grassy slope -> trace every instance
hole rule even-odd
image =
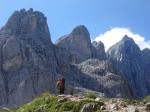
[[[16,110],[7,111],[5,110],[0,110],[0,112],[62,112],[66,111],[79,112],[83,106],[85,104],[90,103],[94,103],[98,106],[100,106],[104,104],[104,103],[109,101],[109,99],[101,99],[100,101],[96,101],[93,99],[91,98],[95,98],[93,94],[91,94],[91,93],[85,96],[88,97],[83,100],[79,101],[72,101],[69,99],[67,99],[63,101],[59,101],[59,98],[56,96],[52,96],[52,95],[48,93],[45,93],[43,94],[39,97],[34,100],[30,103],[24,105],[18,109]],[[145,97],[143,100],[136,100],[126,99],[122,99],[122,101],[126,103],[128,105],[139,105],[140,103],[141,102],[146,103],[150,102],[150,96]],[[95,112],[103,112],[97,109],[95,109]]]
[[[25,105],[19,108],[16,112],[61,112],[68,111],[79,112],[81,108],[82,108],[84,104],[90,103],[94,103],[99,106],[103,105],[103,102],[101,101],[95,101],[91,99],[86,99],[79,101],[74,101],[68,100],[70,99],[63,101],[65,102],[60,102],[58,101],[58,97],[50,95],[51,94],[46,93],[42,95],[40,95],[42,96],[38,98],[33,101],[32,102]],[[95,112],[98,110],[96,109],[95,109]]]

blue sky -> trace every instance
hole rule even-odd
[[[82,24],[86,26],[89,30],[92,39],[93,39],[99,35],[102,34],[115,27],[123,28],[127,28],[131,30],[133,32],[142,35],[146,40],[150,40],[150,0],[1,0],[0,3],[0,27],[2,27],[6,22],[8,18],[15,10],[19,10],[23,8],[29,9],[31,6],[34,10],[38,10],[42,12],[47,16],[49,28],[50,29],[52,41],[54,42],[61,36],[70,33],[73,28],[78,25]]]

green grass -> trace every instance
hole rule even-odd
[[[36,99],[32,102],[25,105],[18,109],[17,112],[36,112],[36,111],[40,112],[44,112],[53,111],[55,109],[55,105],[57,102],[58,98],[47,93],[44,94],[40,97]],[[44,110],[41,109],[42,107],[43,109]]]
[[[88,98],[95,99],[96,97],[96,93],[94,92],[89,92],[85,93],[85,96]]]
[[[45,93],[40,96],[31,102],[22,106],[18,109],[17,110],[13,109],[9,110],[11,111],[4,110],[0,110],[0,112],[62,112],[67,111],[76,112],[80,112],[80,111],[86,103],[87,104],[91,103],[95,105],[94,112],[103,112],[103,110],[99,110],[100,106],[104,105],[104,102],[108,102],[110,99],[106,98],[101,98],[100,101],[95,101],[95,93],[91,93],[91,92],[86,94],[86,98],[83,99],[79,101],[71,101],[69,98],[62,101],[59,101],[59,98],[48,93]],[[127,104],[125,105],[139,105],[144,102],[150,102],[150,96],[148,96],[143,99],[137,100],[139,99],[129,99],[125,98],[121,100]],[[111,103],[115,103],[118,101],[115,99],[111,99],[114,102]]]
[[[142,100],[147,103],[150,102],[150,95],[147,96]]]
[[[10,109],[8,110],[4,109],[0,109],[0,112],[16,112],[16,109]]]
[[[53,96],[48,93],[46,93],[42,95],[38,98],[37,98],[30,103],[27,104],[19,108],[16,112],[62,112],[66,111],[79,112],[83,106],[84,105],[88,103],[93,103],[97,105],[97,106],[101,106],[105,103],[102,101],[96,101],[93,99],[89,99],[87,98],[83,100],[79,101],[71,101],[70,99],[63,101],[65,102],[60,102],[59,103],[58,98],[57,96]],[[95,108],[95,112],[99,109],[97,108]],[[42,106],[42,110],[41,108]]]
[[[91,92],[86,94],[86,98],[83,99],[79,101],[71,101],[69,98],[62,101],[59,101],[59,98],[48,93],[45,93],[40,96],[31,102],[22,106],[18,109],[17,110],[13,109],[9,110],[11,111],[4,110],[0,110],[0,112],[62,112],[67,111],[76,112],[80,112],[80,111],[83,107],[85,104],[89,104],[90,103],[95,104],[94,112],[103,112],[103,110],[99,110],[100,106],[104,105],[104,102],[108,102],[110,99],[106,98],[101,98],[100,101],[95,101],[95,93],[91,93]],[[150,96],[148,96],[143,99],[144,100],[132,99],[123,99],[121,100],[127,104],[125,105],[139,105],[144,102],[150,102]],[[118,102],[117,101],[116,99],[111,99],[113,102],[114,103]]]
[[[141,103],[142,101],[143,100],[135,99],[123,99],[123,103],[124,102],[128,105],[137,105]]]

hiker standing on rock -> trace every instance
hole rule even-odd
[[[57,88],[59,92],[59,94],[64,94],[65,86],[65,79],[63,77],[61,80],[60,78],[57,82]]]

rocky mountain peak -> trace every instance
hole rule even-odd
[[[100,60],[106,59],[105,47],[103,43],[101,41],[97,42],[98,41],[93,41],[92,44],[94,48],[93,51],[94,58],[95,58],[102,59]]]
[[[82,25],[78,25],[80,26],[75,27],[70,34],[64,36],[59,39],[56,44],[59,47],[64,48],[68,50],[68,52],[69,50],[71,54],[74,58],[75,57],[77,63],[78,63],[85,60],[90,58],[92,54],[92,46],[90,38],[90,35],[86,27]]]
[[[132,41],[134,40],[127,35],[124,35],[122,39],[122,41],[130,41],[128,40]]]
[[[43,37],[47,40],[50,39],[50,35],[47,23],[47,20],[43,13],[42,13],[38,11],[33,11],[33,10],[31,7],[29,10],[21,9],[20,11],[16,11],[12,14],[8,20],[8,21],[4,27],[2,27],[1,32],[3,34],[7,34],[14,35],[19,37],[23,37],[23,36],[31,34],[33,38],[33,35],[37,37]]]
[[[124,51],[124,53],[129,55],[132,54],[134,56],[138,57],[139,56],[141,52],[139,47],[132,38],[131,38],[126,35],[125,35],[122,40],[121,39],[120,45],[119,45],[122,50],[122,54]]]
[[[145,64],[146,62],[146,67],[145,68],[149,67],[148,68],[149,70],[150,60],[150,49],[146,48],[141,51],[142,57],[142,58],[144,61]],[[147,65],[148,63],[148,67]]]
[[[84,35],[84,37],[89,39],[90,41],[90,35],[88,30],[84,25],[80,25],[76,27],[75,27],[72,32],[73,35],[80,35],[78,36],[83,35]]]
[[[130,37],[126,35],[120,40],[122,41],[119,42],[121,46],[121,44],[126,45],[131,45],[135,44],[134,40]]]
[[[83,25],[80,25],[76,27],[72,30],[71,34],[72,36],[72,40],[77,41],[81,41],[82,40],[87,43],[90,44],[91,43],[90,36],[88,29]]]
[[[97,42],[98,41],[93,41],[92,43],[95,48],[100,49],[101,49],[101,48],[105,50],[105,46],[104,45],[101,41]]]
[[[146,48],[142,50],[142,53],[146,54],[150,54],[150,49],[148,48]]]
[[[142,53],[140,49],[136,43],[135,44],[134,40],[127,36],[124,36],[123,39],[113,46],[107,51],[107,54],[109,58],[115,66],[115,67],[127,80],[133,91],[134,96],[139,96],[141,97],[146,95],[147,93],[148,95],[148,90],[146,86],[146,84],[144,78],[144,74],[143,67],[142,63],[143,63]],[[143,54],[143,57],[146,57],[146,55],[144,56]],[[139,80],[140,78],[140,82]],[[133,81],[134,79],[134,83]]]
[[[115,54],[113,55],[117,57],[120,56],[122,55],[120,54],[125,55],[129,55],[133,57],[133,56],[137,56],[136,57],[140,55],[140,49],[136,43],[135,44],[134,40],[126,35],[121,39],[123,40],[121,40],[110,48],[107,52],[107,54]],[[131,55],[132,54],[134,55]]]
[[[70,51],[71,55],[75,58],[76,58],[76,62],[79,63],[88,59],[93,58],[102,60],[106,59],[106,56],[104,44],[102,42],[98,42],[94,41],[95,42],[91,43],[90,36],[88,29],[83,25],[78,25],[80,26],[75,27],[71,33],[60,38],[56,43],[57,46],[63,48],[64,48]]]

